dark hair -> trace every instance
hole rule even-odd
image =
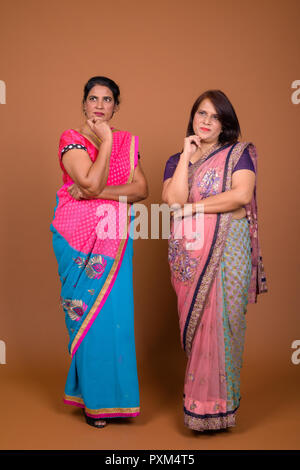
[[[239,122],[237,116],[233,107],[231,103],[227,97],[222,91],[218,90],[208,90],[200,95],[196,100],[192,108],[189,121],[186,135],[189,136],[194,134],[193,123],[194,116],[201,102],[206,98],[210,100],[214,106],[217,112],[220,121],[222,126],[222,131],[219,136],[219,143],[223,145],[228,143],[229,144],[236,143],[241,133]]]
[[[113,95],[115,104],[118,105],[120,101],[120,90],[118,85],[112,80],[106,77],[102,76],[97,76],[90,78],[84,87],[84,91],[83,102],[84,103],[91,89],[96,85],[100,85],[105,86],[110,89]]]

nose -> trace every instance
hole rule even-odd
[[[205,123],[203,124],[210,124],[211,120],[211,117],[209,115],[205,115],[204,118],[203,122]]]
[[[97,99],[97,105],[96,107],[100,109],[103,109],[104,105],[103,107],[104,102],[103,99],[99,98],[101,99]]]

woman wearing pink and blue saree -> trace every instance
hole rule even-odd
[[[163,200],[171,206],[177,204],[179,208],[174,211],[169,242],[169,260],[172,284],[177,295],[182,345],[188,356],[184,389],[184,421],[186,426],[197,431],[219,430],[234,426],[237,411],[240,401],[240,377],[246,325],[245,315],[248,302],[256,302],[258,293],[267,292],[267,289],[258,236],[256,193],[257,153],[254,144],[238,142],[240,127],[235,111],[225,94],[218,90],[210,90],[200,95],[192,107],[183,153],[174,155],[167,162],[164,175]],[[202,227],[195,222],[202,217]]]
[[[138,159],[138,138],[125,131],[119,131],[108,125],[119,104],[119,87],[111,79],[104,77],[93,77],[85,84],[83,106],[86,121],[78,130],[68,129],[61,136],[59,146],[59,156],[64,185],[57,191],[57,203],[51,228],[61,284],[61,302],[70,339],[69,349],[72,359],[66,383],[64,403],[83,408],[87,424],[102,428],[106,423],[107,418],[122,417],[133,417],[139,414],[139,394],[134,335],[132,270],[133,240],[129,233],[133,218],[130,203],[144,199],[147,195],[147,184]],[[119,201],[119,196],[126,196],[129,204]]]

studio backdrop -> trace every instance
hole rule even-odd
[[[163,239],[161,228],[158,238],[151,238],[151,204],[160,204],[165,160],[182,149],[191,107],[198,95],[207,89],[222,89],[234,105],[241,125],[242,141],[255,143],[258,152],[257,197],[260,240],[268,282],[269,293],[261,295],[256,305],[248,305],[243,379],[252,398],[263,393],[265,402],[270,400],[266,420],[274,412],[285,424],[277,429],[291,429],[282,446],[296,448],[296,420],[299,419],[299,400],[297,409],[296,389],[299,388],[300,354],[296,354],[300,345],[299,294],[299,161],[300,67],[299,67],[299,1],[115,1],[114,2],[70,0],[1,2],[0,62],[1,190],[1,317],[0,316],[2,416],[5,411],[11,425],[11,413],[18,420],[26,412],[28,397],[45,393],[49,379],[54,387],[43,408],[55,408],[63,394],[64,381],[70,359],[67,350],[68,337],[60,304],[60,286],[49,226],[53,217],[56,193],[63,181],[58,159],[58,143],[63,130],[78,127],[82,121],[82,87],[91,76],[104,75],[116,80],[121,90],[121,105],[113,120],[113,125],[139,136],[140,162],[149,183],[149,198],[144,202],[149,214],[149,238],[134,240],[135,337],[145,425],[161,410],[170,406],[178,413],[177,433],[181,426],[180,396],[186,358],[180,347],[176,297],[170,282],[166,239]],[[1,425],[0,448],[44,448],[77,446],[69,440],[49,441],[45,430],[42,437],[30,433],[30,438],[17,433],[15,427],[6,432]],[[140,448],[151,446],[171,447],[168,435],[160,424],[157,442],[154,431],[136,438]],[[280,448],[282,440],[268,434],[267,447]],[[195,444],[184,434],[185,444],[179,439],[178,447],[192,448]],[[120,440],[120,448],[131,448],[132,442]],[[298,418],[291,412],[284,413],[289,400]],[[247,442],[252,447],[264,445],[255,440]],[[264,384],[267,384],[269,398],[264,394]],[[43,410],[30,415],[43,416]],[[278,391],[275,402],[271,393]]]

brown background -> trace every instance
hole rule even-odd
[[[240,0],[128,1],[28,1],[1,2],[1,52],[0,77],[7,85],[7,104],[0,105],[1,147],[2,258],[0,339],[7,343],[7,365],[0,365],[1,426],[0,449],[156,449],[299,449],[299,405],[300,367],[291,363],[292,341],[300,338],[299,304],[298,203],[299,179],[299,106],[291,103],[291,82],[300,78],[299,57],[299,1]],[[167,157],[181,149],[191,105],[200,92],[210,88],[220,88],[229,96],[237,112],[245,141],[254,141],[259,151],[258,191],[260,235],[270,291],[248,308],[248,326],[242,382],[242,400],[237,427],[227,432],[211,436],[195,434],[183,427],[181,403],[185,358],[180,348],[175,295],[170,285],[166,240],[139,240],[135,242],[134,270],[136,342],[141,390],[141,416],[131,422],[119,420],[101,431],[86,426],[79,411],[63,405],[61,401],[69,360],[63,314],[58,303],[60,288],[49,228],[61,177],[57,156],[58,140],[62,130],[79,125],[83,84],[93,75],[108,75],[120,85],[122,97],[121,108],[114,121],[116,126],[140,136],[140,150],[150,189],[147,205],[160,202],[163,170]]]

